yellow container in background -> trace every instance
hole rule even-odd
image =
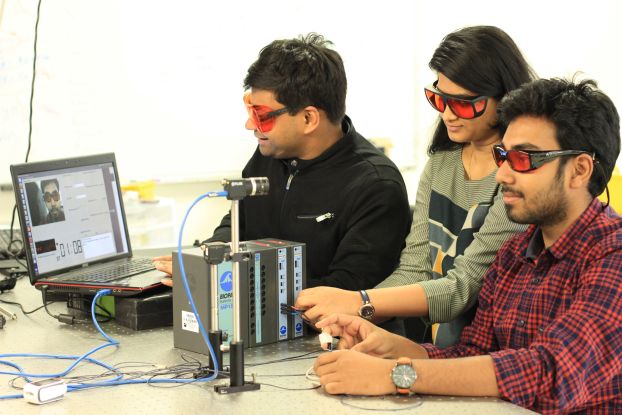
[[[156,200],[155,187],[156,183],[152,180],[147,181],[142,181],[132,182],[121,186],[122,192],[131,191],[136,191],[140,199],[138,200],[151,202]]]

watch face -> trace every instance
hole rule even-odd
[[[392,382],[399,388],[406,389],[410,389],[417,377],[416,373],[410,364],[398,364],[392,371],[391,376]]]
[[[375,310],[373,306],[370,304],[364,304],[359,310],[359,315],[364,318],[367,319],[371,319],[374,314]]]

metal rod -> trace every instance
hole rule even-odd
[[[210,331],[217,331],[219,328],[219,314],[218,291],[219,284],[218,267],[217,263],[210,265],[210,279],[211,287],[210,292],[211,314]]]
[[[232,275],[233,305],[233,342],[238,342],[242,341],[241,335],[240,312],[241,305],[240,298],[239,271],[239,261],[232,261]],[[231,210],[231,255],[233,256],[239,252],[239,200],[233,200]]]

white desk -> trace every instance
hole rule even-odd
[[[173,387],[166,385],[127,385],[86,390],[68,393],[63,400],[40,406],[30,404],[22,399],[0,400],[0,413],[25,415],[30,414],[75,414],[90,413],[122,415],[127,414],[191,414],[195,413],[272,414],[317,414],[384,413],[388,410],[407,409],[409,414],[479,415],[494,414],[523,414],[532,412],[500,400],[489,398],[464,398],[419,396],[408,398],[391,397],[381,398],[363,398],[326,395],[322,389],[295,391],[283,390],[267,384],[295,389],[312,387],[303,375],[313,363],[313,358],[245,368],[247,377],[256,372],[256,382],[263,383],[261,390],[221,396],[212,389],[214,384],[229,382],[224,380]],[[92,324],[64,325],[51,318],[43,309],[26,317],[16,306],[2,304],[19,315],[17,320],[9,320],[0,334],[0,353],[22,353],[81,354],[104,342]],[[205,356],[173,348],[172,327],[135,332],[112,322],[101,325],[105,332],[120,342],[120,346],[104,349],[93,356],[110,364],[125,362],[146,362],[163,365],[182,364],[181,354],[187,354],[208,363]],[[298,355],[319,349],[315,337],[276,344],[248,350],[245,359],[246,365]],[[1,295],[0,299],[21,302],[28,311],[42,304],[40,293],[23,277],[14,290]],[[55,373],[68,366],[69,362],[34,359],[9,359],[23,365],[26,370],[38,373]],[[11,376],[0,375],[0,396],[21,393],[8,385]],[[92,364],[77,369],[77,374],[100,373],[103,369]],[[64,303],[50,304],[51,312],[65,311]],[[9,366],[0,365],[0,371],[12,370]],[[377,409],[372,411],[359,408]]]

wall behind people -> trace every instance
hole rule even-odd
[[[397,0],[383,2],[364,0],[356,2],[317,0],[310,4],[299,0],[278,0],[225,2],[144,0],[120,1],[42,0],[39,26],[37,76],[34,99],[32,160],[114,151],[117,155],[122,180],[152,178],[168,181],[215,178],[239,171],[255,148],[255,140],[244,128],[245,114],[241,100],[241,83],[249,64],[255,59],[260,48],[272,40],[314,31],[324,34],[343,56],[349,79],[347,108],[357,127],[366,137],[387,137],[393,141],[392,157],[402,167],[422,161],[434,117],[419,91],[435,77],[427,68],[429,58],[445,33],[470,24],[495,24],[511,34],[539,73],[544,76],[567,75],[579,70],[599,81],[615,100],[622,99],[622,92],[611,57],[622,34],[620,22],[622,6],[614,0],[547,2],[529,0],[513,7],[490,0],[475,3],[452,0],[445,2]],[[27,148],[28,109],[37,0],[0,1],[0,126],[0,166],[23,160]],[[0,183],[9,182],[8,168],[1,168]]]
[[[571,0],[567,1],[557,0],[548,1],[532,0],[502,3],[492,0],[469,2],[450,0],[442,3],[431,1],[417,2],[416,31],[416,96],[415,126],[419,148],[424,148],[433,130],[432,126],[437,114],[430,110],[419,89],[427,82],[432,82],[435,78],[428,68],[429,59],[443,36],[457,28],[472,25],[494,25],[500,27],[512,37],[540,77],[570,77],[579,72],[579,77],[596,79],[618,107],[622,107],[622,85],[617,67],[613,62],[622,36],[622,3],[612,0]],[[427,126],[427,135],[423,132]]]
[[[321,0],[309,7],[307,2],[270,0],[259,2],[207,2],[200,0],[173,2],[146,0],[120,1],[42,0],[38,33],[38,57],[34,99],[32,160],[114,151],[117,155],[122,180],[152,178],[168,181],[214,178],[239,173],[257,144],[251,133],[244,129],[246,113],[242,103],[242,82],[248,67],[256,58],[260,49],[275,38],[288,38],[312,31],[324,34],[343,55],[350,82],[349,111],[357,113],[354,125],[369,137],[391,137],[396,144],[396,153],[407,155],[401,164],[408,164],[414,153],[413,92],[414,27],[411,22],[416,10],[410,2],[397,2],[396,7],[379,9],[375,2],[330,2]],[[3,12],[0,24],[0,81],[3,106],[0,110],[0,162],[4,165],[23,160],[27,146],[28,112],[36,1],[3,2]],[[1,169],[0,182],[9,182],[9,169]]]
[[[42,0],[38,39],[37,79],[35,83],[31,161],[111,151],[116,152],[122,181],[134,179],[156,179],[170,183],[205,181],[238,174],[257,144],[251,134],[243,128],[246,115],[242,103],[242,78],[262,47],[276,38],[288,38],[315,30],[333,41],[344,60],[349,81],[347,111],[359,131],[367,137],[388,137],[394,144],[390,155],[400,167],[417,167],[407,178],[412,202],[416,193],[417,175],[426,158],[425,151],[437,115],[423,97],[422,88],[436,78],[426,65],[443,36],[460,27],[477,24],[495,24],[510,33],[541,77],[568,76],[579,70],[598,81],[618,105],[622,105],[622,89],[614,59],[622,33],[622,5],[614,0],[527,1],[504,4],[491,0],[472,2],[449,0],[441,3],[429,0],[349,1],[317,0],[311,3],[298,0],[278,0],[225,2],[142,0]],[[8,164],[22,161],[26,153],[35,19],[37,0],[0,1],[0,184],[10,181]],[[184,189],[214,190],[215,181],[204,185],[187,185]],[[0,208],[0,223],[8,222],[4,203]],[[195,225],[209,232],[214,223]],[[221,213],[203,217],[214,222]],[[178,194],[168,185],[165,193]]]

